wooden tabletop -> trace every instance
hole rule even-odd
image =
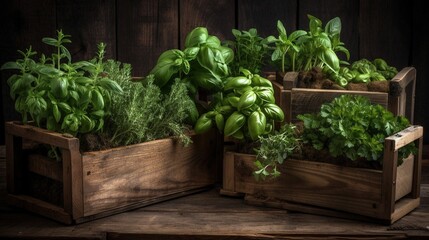
[[[5,166],[0,162],[0,239],[32,239],[36,238],[53,239],[196,239],[341,239],[429,239],[429,163],[426,159],[423,165],[423,176],[421,188],[421,206],[392,225],[383,225],[375,223],[298,213],[294,213],[278,209],[252,206],[245,203],[243,199],[221,196],[219,192],[219,185],[205,191],[145,207],[135,210],[76,225],[68,226],[5,204],[4,171]]]

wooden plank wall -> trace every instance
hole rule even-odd
[[[48,52],[50,48],[41,43],[41,37],[54,36],[57,29],[62,29],[66,33],[72,35],[72,43],[69,48],[74,60],[88,59],[94,56],[98,43],[102,41],[107,44],[107,57],[133,64],[133,76],[143,76],[151,69],[160,53],[168,49],[183,47],[185,37],[189,31],[198,26],[206,26],[210,34],[218,36],[221,40],[232,39],[231,28],[245,30],[255,27],[262,36],[276,35],[276,20],[281,19],[289,32],[298,29],[308,29],[307,13],[319,17],[324,23],[337,15],[341,18],[343,27],[342,40],[350,51],[352,61],[362,58],[372,59],[380,56],[399,69],[408,66],[416,66],[417,73],[416,101],[414,123],[425,127],[425,144],[429,144],[429,110],[425,104],[429,99],[425,91],[429,90],[429,71],[426,67],[429,62],[429,45],[423,36],[429,29],[429,25],[425,24],[425,9],[421,1],[411,0],[406,1],[372,0],[235,0],[115,0],[56,0],[33,1],[16,0],[2,2],[0,9],[0,64],[18,58],[17,50],[26,48],[30,45],[39,52]],[[1,103],[2,109],[0,133],[0,144],[4,144],[4,121],[19,119],[19,115],[15,112],[6,81],[11,72],[1,71]]]

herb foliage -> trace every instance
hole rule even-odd
[[[410,125],[409,121],[403,116],[395,116],[380,105],[374,105],[366,98],[362,96],[346,95],[335,98],[332,102],[323,104],[319,113],[307,114],[298,115],[298,119],[302,120],[304,124],[304,131],[302,137],[304,143],[310,143],[315,149],[320,150],[326,147],[332,156],[344,156],[352,160],[363,158],[369,161],[378,161],[382,164],[382,158],[384,147],[384,139],[404,129]],[[399,155],[398,164],[401,164],[403,159],[416,152],[416,148],[412,142],[399,150]]]

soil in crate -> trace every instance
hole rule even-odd
[[[303,71],[299,72],[297,82],[297,86],[295,86],[299,88],[322,89],[343,90],[360,91],[383,92],[389,93],[389,87],[389,81],[374,81],[367,83],[349,83],[346,87],[342,87],[333,81],[327,78],[319,67],[315,67],[308,71]]]

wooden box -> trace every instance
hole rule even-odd
[[[332,216],[376,221],[391,224],[418,207],[420,203],[420,183],[423,128],[419,126],[412,126],[394,135],[386,138],[385,137],[383,166],[382,170],[377,170],[360,168],[344,167],[332,164],[302,160],[287,159],[280,167],[281,177],[264,181],[257,181],[252,173],[256,170],[254,165],[255,155],[237,153],[228,151],[224,152],[223,179],[223,188],[220,194],[232,196],[238,196],[245,195],[245,201],[250,204],[281,208],[301,212]],[[407,158],[402,165],[397,166],[398,156],[398,150],[409,142],[415,142],[418,147],[418,153]]]
[[[393,79],[389,80],[389,93],[381,92],[360,91],[338,90],[319,89],[297,88],[297,84],[298,72],[288,72],[282,77],[273,72],[266,74],[268,79],[272,81],[275,94],[276,103],[281,107],[285,114],[285,122],[290,122],[295,123],[299,114],[318,112],[322,104],[329,102],[340,95],[345,94],[362,95],[369,98],[372,103],[380,104],[396,115],[405,116],[412,124],[414,119],[414,101],[416,82],[416,69],[413,67],[406,67],[401,70]]]
[[[133,145],[100,151],[88,152],[80,152],[78,139],[28,125],[20,125],[9,121],[6,125],[7,198],[8,203],[45,216],[66,224],[79,223],[189,194],[208,188],[217,182],[220,168],[221,156],[217,154],[219,149],[222,154],[221,140],[215,130],[205,134],[192,136],[193,143],[186,147],[176,140],[169,138]],[[43,156],[26,147],[28,141],[56,146],[61,150],[62,160],[58,161]],[[34,184],[29,176],[35,175],[42,180],[37,189],[30,189],[30,185]],[[60,200],[43,199],[56,186],[59,190],[55,196]],[[43,189],[48,193],[35,191]]]

